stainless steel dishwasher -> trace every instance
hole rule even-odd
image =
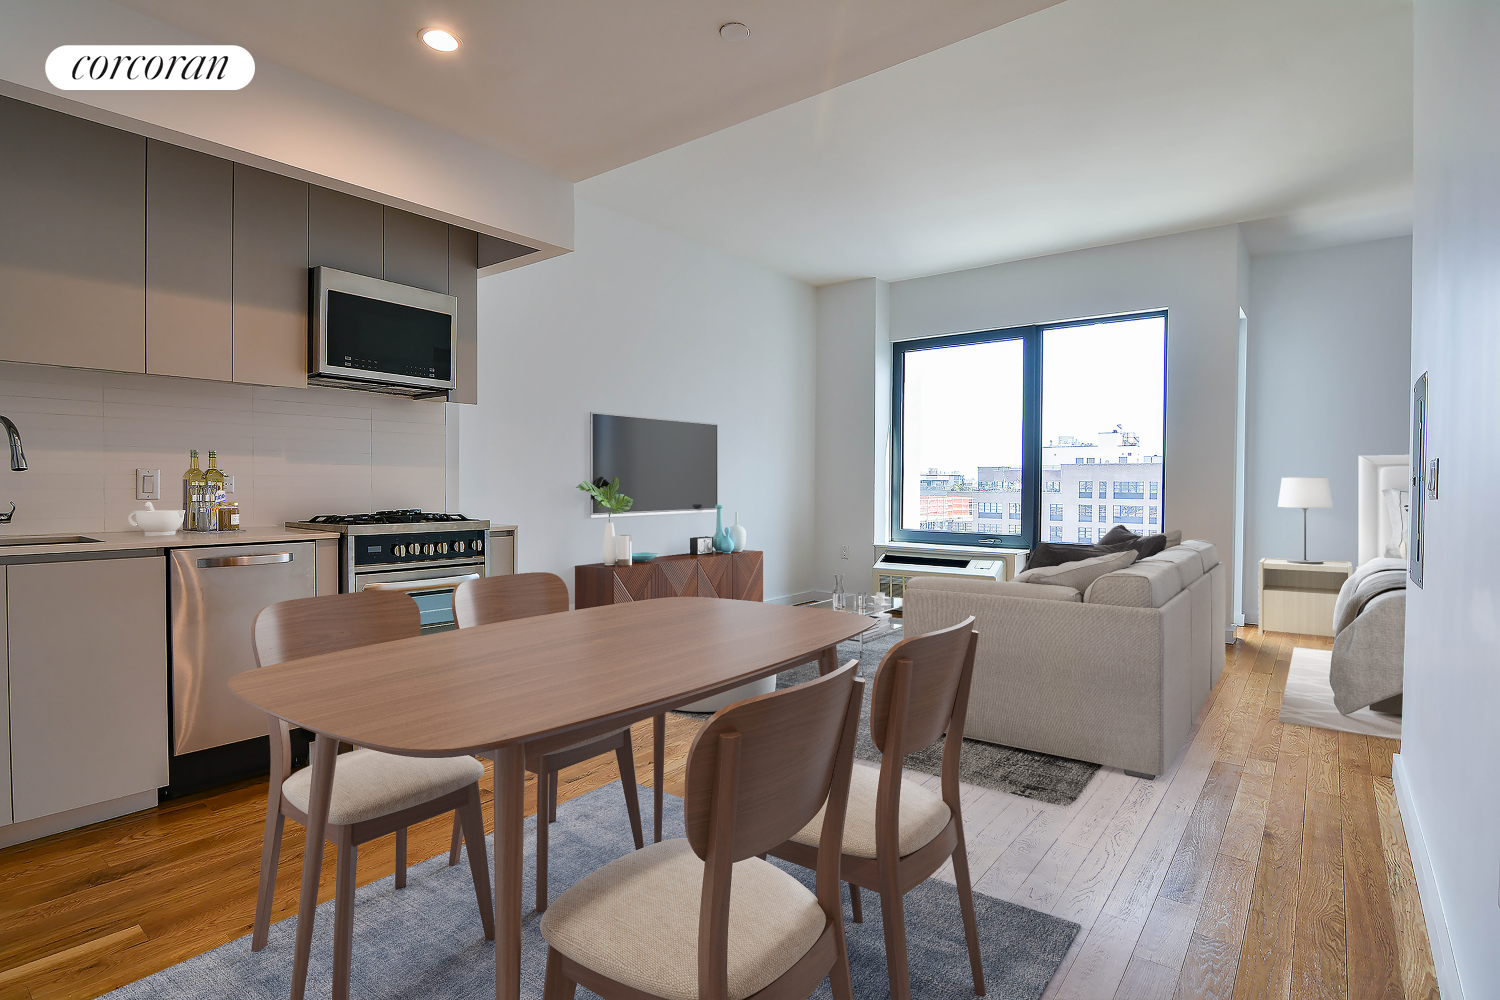
[[[273,603],[315,595],[315,544],[311,541],[251,545],[224,545],[170,550],[169,565],[171,713],[171,782],[163,796],[172,797],[264,772],[269,764],[266,715],[234,695],[228,688],[228,678],[256,667],[251,637],[253,621],[261,609]]]

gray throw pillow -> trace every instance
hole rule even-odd
[[[1063,564],[1027,570],[1016,577],[1014,582],[1069,587],[1082,592],[1099,577],[1123,568],[1135,562],[1137,553],[1133,548],[1118,552]]]

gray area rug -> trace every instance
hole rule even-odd
[[[1100,768],[1097,764],[965,738],[960,763],[961,781],[1057,805],[1069,805],[1075,800]],[[859,674],[870,682],[884,654],[903,637],[899,630],[865,642],[862,651],[857,641],[840,644],[840,663],[859,657]],[[862,760],[879,761],[882,756],[870,737],[869,722],[873,683],[867,683],[856,756]],[[933,775],[941,774],[943,740],[905,758],[904,768]],[[816,664],[810,664],[778,674],[778,690],[818,677]],[[689,717],[707,719],[711,713],[678,713]]]
[[[483,937],[467,861],[449,869],[445,854],[412,867],[407,888],[395,891],[393,876],[356,890],[351,995],[358,1000],[391,1000],[416,997],[447,1000],[494,998],[494,948]],[[106,995],[108,1000],[279,1000],[289,995],[296,919],[291,917],[272,926],[267,948],[252,954],[248,935]],[[976,893],[975,900],[988,997],[1036,1000],[1057,971],[1080,925]],[[904,897],[913,996],[941,1000],[973,996],[956,889],[931,878]],[[551,834],[549,875],[554,895],[633,847],[619,787],[608,786],[561,805]],[[863,1000],[889,997],[878,897],[865,893],[864,924],[852,924],[846,895],[845,914],[855,998]],[[333,903],[318,908],[308,982],[308,997],[329,997],[331,989]],[[526,914],[522,944],[522,998],[541,1000],[547,948],[539,932],[539,914]],[[526,820],[523,901],[534,898],[534,822]],[[665,829],[670,834],[682,831],[682,800],[666,795]],[[782,866],[812,888],[812,872],[789,865]],[[814,997],[831,997],[827,979]],[[595,996],[580,987],[578,997]]]

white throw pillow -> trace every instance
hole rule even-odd
[[[1082,592],[1099,577],[1123,568],[1135,562],[1138,552],[1132,548],[1123,551],[1058,565],[1027,570],[1016,577],[1014,582],[1069,587]]]

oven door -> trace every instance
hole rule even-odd
[[[352,589],[356,592],[364,590],[386,590],[407,593],[417,602],[421,615],[422,634],[457,629],[453,608],[453,591],[465,581],[482,578],[485,566],[481,563],[472,565],[398,569],[359,573],[355,576]]]

